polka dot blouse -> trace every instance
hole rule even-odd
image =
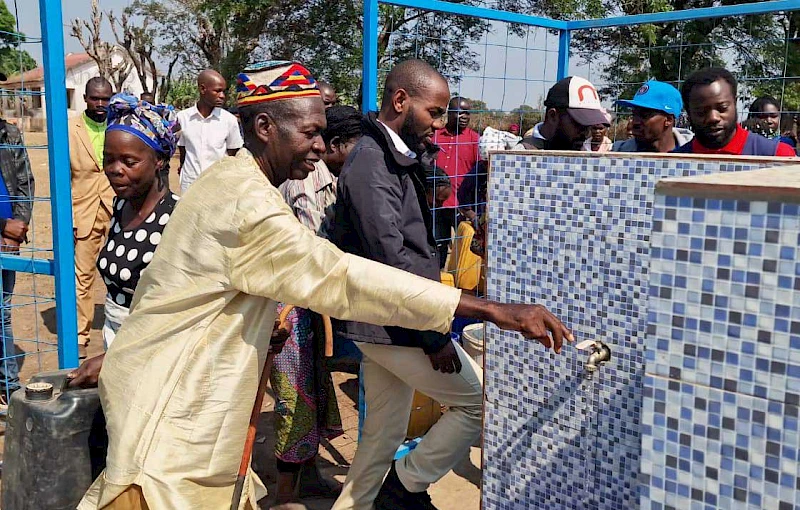
[[[106,243],[98,257],[97,266],[111,298],[119,305],[130,308],[134,292],[142,272],[152,259],[164,229],[177,202],[180,198],[169,191],[159,202],[152,213],[139,225],[132,229],[124,229],[120,223],[123,207],[126,201],[115,197],[112,218]]]

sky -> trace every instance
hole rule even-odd
[[[91,0],[62,0],[62,11],[65,52],[84,52],[77,39],[70,36],[71,20],[76,18],[89,19],[91,11]],[[39,0],[5,0],[6,4],[11,12],[15,15],[15,3],[17,7],[18,19],[20,30],[28,36],[39,38],[41,34],[39,15]],[[131,0],[100,0],[101,9],[105,11],[111,10],[115,12],[120,12],[131,3]],[[40,65],[42,61],[41,44],[28,44],[26,49]],[[113,35],[105,22],[102,34],[109,41],[113,40]]]
[[[557,49],[557,37],[542,30],[533,30],[524,38],[507,38],[505,24],[495,24],[493,32],[469,48],[476,53],[481,70],[476,72],[466,71],[460,84],[452,86],[452,92],[485,102],[493,109],[511,110],[522,104],[536,106],[555,79],[557,55],[552,51]],[[64,29],[64,44],[66,53],[84,51],[77,39],[70,35],[70,21],[76,18],[89,19],[91,8],[91,0],[62,0],[62,13]],[[5,0],[12,14],[17,9],[20,31],[31,37],[40,37],[41,31],[39,24],[39,0]],[[119,12],[130,4],[132,0],[100,0],[101,10]],[[27,44],[26,50],[41,64],[42,58],[41,44]],[[591,67],[573,65],[572,71],[592,80]],[[104,21],[102,34],[106,40],[113,41],[113,35]]]

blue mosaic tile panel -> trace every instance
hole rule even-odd
[[[612,361],[595,374],[590,395],[573,381],[583,376],[587,354],[568,347],[559,357],[516,335],[488,328],[485,349],[485,389],[487,401],[493,404],[486,420],[503,419],[521,414],[530,418],[541,412],[557,427],[573,429],[587,418],[593,422],[590,445],[592,458],[617,447],[626,454],[619,469],[608,469],[599,459],[588,479],[571,475],[566,481],[546,472],[537,472],[530,491],[543,491],[557,483],[566,483],[576,494],[589,485],[596,494],[614,486],[594,509],[636,508],[636,482],[639,448],[645,337],[647,329],[647,298],[649,290],[649,248],[655,184],[662,178],[761,168],[773,163],[667,158],[641,156],[635,159],[594,155],[559,156],[543,154],[498,154],[492,156],[489,191],[488,298],[508,302],[535,302],[543,304],[567,322],[579,339],[604,340],[612,349]],[[502,497],[492,490],[498,471],[490,468],[484,472],[484,509],[494,509]],[[583,508],[578,498],[549,508]],[[486,427],[485,439],[505,432]]]
[[[798,429],[798,406],[647,374],[645,381],[641,470],[641,510],[727,509],[761,509],[790,510],[800,508],[800,472],[797,461],[800,444]]]
[[[725,390],[798,405],[800,401],[800,291],[800,207],[796,204],[711,200],[658,196],[653,231],[647,350],[647,372]]]
[[[592,458],[588,456],[590,439],[587,429],[588,423],[578,428],[559,426],[528,416],[506,412],[486,403],[485,434],[483,449],[484,461],[482,493],[484,507],[506,510],[550,509],[559,508],[579,510],[594,508],[593,495],[587,484],[575,487],[570,481],[576,477],[587,481],[594,467]],[[537,482],[536,478],[542,472],[551,473],[552,483],[544,485]]]
[[[651,255],[651,279],[642,424],[641,509],[696,508],[749,508],[800,509],[800,480],[798,414],[800,399],[800,276],[800,206],[793,204],[656,196]]]
[[[633,509],[637,508],[639,501],[639,481],[640,445],[631,445],[613,437],[604,437],[599,434],[590,435],[590,451],[595,461],[593,470],[590,479],[596,483],[587,486],[594,491],[593,505],[585,508],[596,508]]]
[[[538,420],[544,420],[554,425],[578,428],[584,424],[596,397],[593,381],[585,379],[582,360],[576,357],[553,356],[550,365],[553,369],[539,380],[532,381],[528,373],[531,369],[530,360],[540,357],[543,347],[536,341],[520,340],[516,334],[502,330],[491,324],[487,324],[487,334],[497,338],[503,338],[503,344],[509,346],[507,354],[502,360],[498,356],[485,358],[485,366],[484,379],[488,373],[498,372],[502,375],[505,385],[486,395],[486,402],[492,402],[505,412]],[[552,398],[542,401],[541,394],[549,394]]]

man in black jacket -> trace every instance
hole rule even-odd
[[[2,252],[18,255],[20,245],[26,238],[32,210],[34,190],[34,179],[22,137],[18,128],[0,118],[0,145],[5,147],[0,149],[0,172],[3,181],[0,185],[0,229],[2,236]],[[19,370],[11,322],[11,300],[15,283],[15,272],[4,269],[2,273],[2,303],[0,309],[2,344],[0,367],[0,408],[6,408],[9,395],[19,388]]]
[[[334,506],[334,510],[371,508],[374,500],[379,510],[400,508],[433,509],[426,488],[445,474],[466,455],[470,446],[480,435],[482,414],[482,371],[449,336],[433,331],[424,332],[352,322],[341,322],[336,325],[339,334],[356,342],[364,355],[362,365],[367,413],[357,451],[341,496]],[[438,281],[440,272],[431,212],[426,199],[425,170],[420,160],[435,131],[446,123],[449,88],[445,79],[426,62],[411,59],[397,65],[387,76],[380,113],[369,113],[364,122],[364,136],[350,154],[339,179],[335,223],[330,239],[344,251],[368,258]],[[415,388],[447,406],[449,410],[429,432],[417,448],[402,460],[392,463],[394,453],[404,439]],[[381,482],[391,465],[389,474],[381,487]]]

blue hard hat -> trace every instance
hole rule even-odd
[[[640,87],[632,100],[619,100],[615,102],[619,105],[632,108],[635,107],[644,108],[661,111],[669,115],[673,115],[677,118],[680,114],[683,106],[683,102],[679,91],[674,87],[667,83],[654,80],[649,80]]]

